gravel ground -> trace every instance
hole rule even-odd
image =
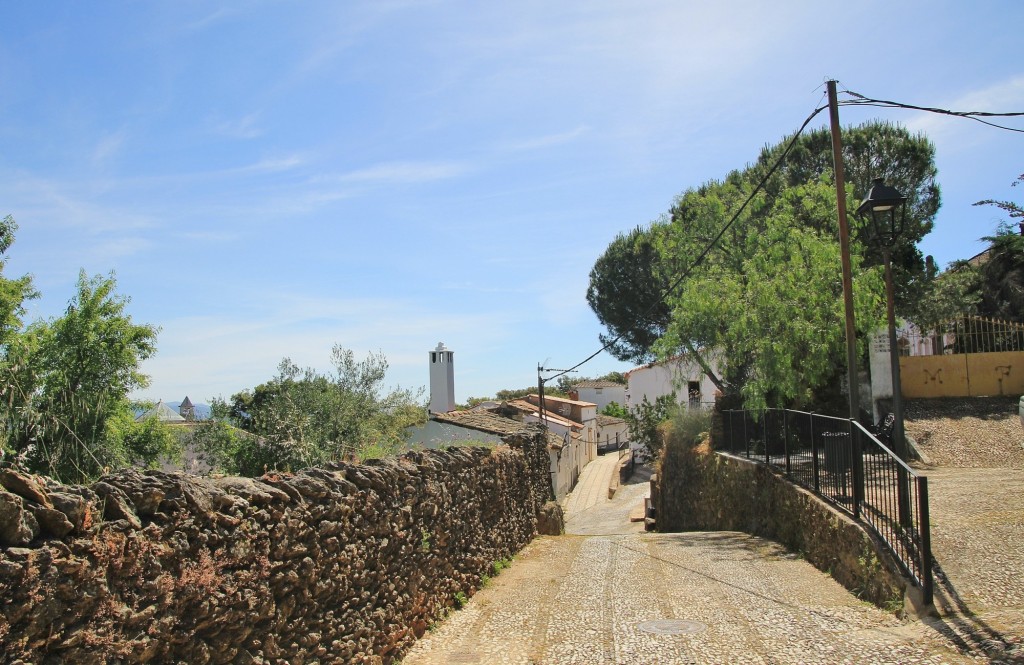
[[[912,437],[931,465],[942,467],[973,468],[1001,468],[1024,469],[1024,431],[1018,415],[1018,399],[1013,398],[966,398],[923,400],[908,400],[905,406],[905,430]]]

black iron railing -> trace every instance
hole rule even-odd
[[[818,494],[872,529],[888,546],[909,576],[921,587],[926,604],[932,603],[933,585],[927,478],[918,474],[860,424],[852,420],[790,410],[768,409],[759,415],[749,411],[733,410],[723,412],[724,442],[718,448],[780,469],[794,482]]]

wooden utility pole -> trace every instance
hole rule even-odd
[[[854,318],[854,305],[852,287],[852,272],[850,256],[850,240],[847,213],[844,170],[836,88],[836,81],[828,80],[827,85],[832,144],[833,151],[842,269],[842,279],[845,313],[845,329],[847,349],[849,407],[849,417],[856,420],[859,416],[859,389],[857,377],[856,352],[856,336]]]

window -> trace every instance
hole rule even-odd
[[[690,408],[699,408],[701,401],[701,394],[700,383],[697,381],[688,381],[688,400]]]

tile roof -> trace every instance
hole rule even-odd
[[[524,413],[541,418],[540,414],[539,407],[533,403],[522,400],[510,400],[507,405]],[[544,417],[549,421],[571,428],[582,429],[582,424],[565,417],[548,409]]]
[[[462,410],[443,413],[434,413],[430,415],[434,420],[502,436],[521,432],[525,426],[522,422],[486,411],[476,410]],[[563,445],[562,438],[549,432],[547,436],[549,448],[560,449]]]
[[[591,402],[575,400],[555,396],[545,395],[545,401],[587,407],[596,407],[596,404]],[[539,395],[531,394],[526,397],[527,401],[533,398],[539,400]]]
[[[618,425],[619,424],[625,424],[625,420],[615,417],[602,414],[598,414],[597,419],[598,426],[602,427]]]
[[[626,384],[624,384],[606,380],[590,380],[586,381],[581,381],[573,384],[573,388],[626,388]]]

